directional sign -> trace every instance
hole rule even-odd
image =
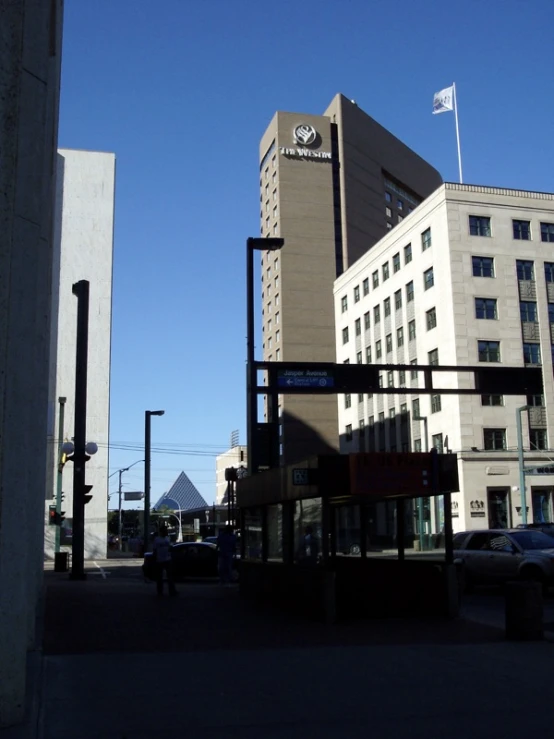
[[[124,493],[124,499],[127,501],[131,501],[142,500],[144,496],[144,492],[132,491],[127,491],[125,492]]]
[[[283,370],[278,373],[278,386],[281,388],[306,388],[321,389],[334,387],[334,376],[330,371],[324,370],[313,370],[308,369],[304,370]]]

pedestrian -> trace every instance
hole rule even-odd
[[[231,526],[227,526],[219,532],[217,541],[218,553],[218,571],[221,583],[226,586],[232,584],[232,574],[233,560],[236,548],[236,538]]]
[[[304,535],[301,540],[298,555],[299,561],[308,564],[316,564],[319,556],[319,543],[317,538],[315,535],[311,526],[306,526]]]
[[[168,583],[169,595],[173,596],[177,595],[174,581],[171,554],[171,544],[168,535],[167,527],[164,525],[160,527],[158,536],[155,537],[153,544],[153,556],[155,560],[157,593],[159,597],[163,595],[163,585],[164,573],[166,574]]]

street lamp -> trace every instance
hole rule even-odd
[[[257,415],[257,395],[256,391],[257,379],[254,345],[255,324],[254,319],[254,251],[273,251],[281,249],[285,243],[283,238],[260,238],[249,237],[246,242],[247,270],[247,438],[248,460],[248,471],[250,475],[256,471],[258,462],[256,445],[257,441],[256,435]]]
[[[521,498],[521,508],[522,524],[527,524],[527,512],[526,489],[526,485],[524,465],[523,440],[522,435],[522,428],[521,413],[528,410],[530,408],[529,404],[516,408],[516,425],[517,433],[518,455],[519,477],[519,482]]]
[[[424,521],[423,499],[420,497],[418,500],[418,522],[420,546],[420,551],[423,551],[424,545],[423,535]],[[413,416],[413,421],[423,422],[424,426],[424,434],[425,452],[428,453],[429,451],[428,424],[428,420],[427,416]]]
[[[141,462],[144,462],[144,460],[138,460],[126,468],[118,469],[119,479],[118,494],[119,498],[118,511],[118,546],[120,552],[122,549],[122,474]]]
[[[150,478],[151,456],[151,416],[163,416],[166,411],[162,410],[153,411],[145,410],[145,451],[144,494],[144,550],[146,553],[149,549],[150,529]]]

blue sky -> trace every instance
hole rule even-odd
[[[152,499],[166,490],[183,469],[211,504],[215,493],[215,454],[227,447],[232,429],[245,441],[245,238],[259,233],[258,141],[276,109],[321,114],[336,92],[342,92],[432,164],[446,180],[458,180],[453,115],[432,116],[432,93],[456,81],[465,182],[552,192],[554,107],[551,91],[552,51],[549,34],[554,21],[552,0],[477,0],[369,2],[365,0],[157,0],[76,0],[66,3],[59,144],[64,147],[111,151],[117,154],[117,183],[114,276],[110,473],[142,458],[145,409],[166,409],[164,417],[152,419],[152,445],[173,452],[152,454]],[[143,466],[139,464],[123,476],[127,490],[142,490]],[[116,475],[111,477],[110,491],[117,489]]]

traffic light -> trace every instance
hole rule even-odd
[[[57,510],[56,505],[50,505],[49,508],[49,514],[48,521],[49,525],[56,525],[57,514]]]
[[[84,486],[83,484],[83,489],[84,493],[83,498],[84,505],[85,505],[91,501],[92,497],[91,493],[89,494],[91,489],[93,488],[93,485],[89,485],[85,484]]]

